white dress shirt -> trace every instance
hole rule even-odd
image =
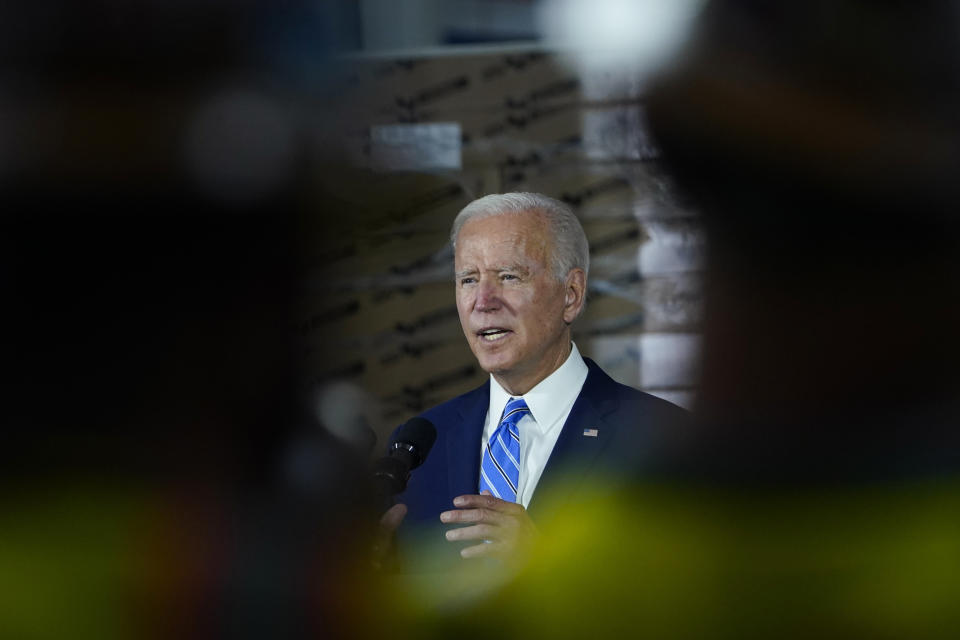
[[[524,507],[528,506],[561,430],[569,415],[587,377],[588,368],[575,344],[571,342],[571,352],[566,361],[555,371],[522,396],[512,396],[490,375],[490,399],[481,442],[481,457],[486,443],[498,428],[500,418],[507,403],[511,397],[522,397],[530,410],[518,423],[520,438],[520,470],[517,499]]]

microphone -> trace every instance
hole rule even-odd
[[[405,491],[411,470],[421,465],[430,451],[436,439],[436,429],[431,422],[421,417],[414,417],[400,427],[388,448],[388,455],[378,460],[374,467],[374,475],[379,495],[389,497]]]

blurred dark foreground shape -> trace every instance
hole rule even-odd
[[[651,96],[651,121],[666,158],[681,185],[704,213],[711,253],[700,413],[706,426],[683,448],[693,467],[708,476],[798,479],[803,483],[836,480],[895,481],[957,471],[960,460],[960,383],[958,321],[960,317],[960,110],[960,7],[954,2],[817,2],[777,7],[747,2],[714,2],[690,56]]]
[[[288,56],[302,56],[315,75],[322,71],[324,26],[320,9],[302,2],[132,2],[39,0],[0,7],[0,360],[2,364],[0,475],[0,638],[284,637],[338,635],[354,623],[339,590],[353,572],[352,549],[367,549],[353,522],[365,517],[359,457],[330,437],[316,445],[316,484],[291,488],[282,481],[284,448],[307,421],[298,411],[293,315],[301,236],[307,221],[321,218],[323,197],[311,189],[308,135],[299,117],[310,97]]]
[[[522,637],[779,637],[950,638],[960,629],[960,428],[960,32],[958,2],[710,2],[692,46],[651,90],[647,106],[651,127],[675,179],[704,217],[710,245],[704,351],[697,426],[656,452],[641,481],[615,501],[575,506],[546,535],[548,542],[511,580],[437,614],[407,597],[399,608],[412,618],[411,626],[433,637],[485,637],[505,630]]]

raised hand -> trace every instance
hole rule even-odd
[[[460,553],[463,558],[488,557],[498,557],[508,559],[514,559],[524,556],[540,534],[524,507],[520,504],[502,500],[485,491],[480,495],[463,495],[453,499],[456,509],[443,512],[440,516],[441,522],[449,524],[464,524],[471,525],[448,530],[445,537],[450,541],[479,541],[479,544],[462,549]]]

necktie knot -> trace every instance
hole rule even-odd
[[[502,424],[506,422],[515,426],[520,421],[525,414],[530,413],[529,409],[523,398],[510,398],[505,407],[500,423]]]

